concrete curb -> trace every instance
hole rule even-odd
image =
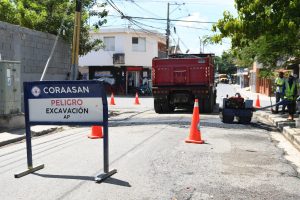
[[[44,135],[49,133],[54,132],[62,131],[63,129],[63,127],[59,126],[49,126],[51,127],[47,127],[43,129],[39,128],[32,127],[31,130],[32,137],[33,136],[39,136]]]
[[[259,118],[263,119],[268,121],[282,133],[284,137],[300,151],[300,128],[295,128],[297,123],[293,122],[287,121],[287,115],[275,115],[271,113],[269,112],[271,111],[256,111],[255,114],[259,121]],[[242,96],[250,98],[255,99],[255,95],[258,95],[265,96],[260,94],[251,92],[252,91],[247,91],[244,89],[239,88],[241,87],[236,86],[235,89],[236,92],[240,92]],[[296,121],[298,116],[299,118],[300,116],[295,115]],[[263,98],[266,100],[266,97]]]
[[[294,145],[294,147],[298,149],[300,152],[300,128],[295,128],[295,122],[291,122],[287,121],[286,120],[285,118],[281,118],[277,116],[273,116],[265,112],[257,112],[256,115],[259,119],[260,116],[261,118],[265,119],[274,125],[277,129],[281,131],[281,132],[284,136],[290,143]]]
[[[3,141],[0,141],[0,147],[13,143],[18,142],[26,138],[25,134],[24,136],[22,136],[11,139]]]
[[[284,127],[282,132],[285,137],[300,151],[300,128],[294,128],[288,127]]]
[[[63,129],[63,127],[61,126],[43,126],[45,127],[39,126],[33,126],[31,129],[31,133],[32,137],[40,136],[51,133],[56,132],[62,131]],[[25,133],[23,135],[17,136],[10,139],[5,139],[7,140],[0,141],[0,147],[13,143],[15,143],[24,140],[26,137]],[[23,131],[25,132],[25,130]],[[12,133],[11,135],[13,135]]]

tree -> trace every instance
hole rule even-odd
[[[65,41],[71,44],[72,40],[74,24],[74,19],[75,3],[70,3],[70,0],[59,0],[61,1],[53,0],[0,0],[0,21],[3,21],[32,29],[57,35],[63,19],[64,19],[63,28],[63,34],[60,35]],[[93,0],[82,0],[81,22],[80,55],[84,55],[93,49],[97,50],[102,47],[102,41],[98,39],[92,41],[89,35],[90,26],[88,24],[88,20],[89,16],[98,16],[99,20],[94,25],[94,27],[99,28],[102,24],[106,23],[106,19],[103,19],[107,16],[108,12],[104,9],[107,4],[103,3],[100,4]],[[89,10],[95,6],[99,9],[103,9],[103,11],[95,11],[89,12]]]
[[[223,16],[213,28],[214,31],[219,32],[211,39],[215,42],[221,42],[222,38],[229,37],[232,41],[232,49],[235,53],[235,54],[240,56],[240,61],[247,63],[249,60],[254,59],[262,63],[269,68],[275,68],[279,61],[286,61],[291,57],[299,58],[300,56],[299,42],[300,34],[300,0],[270,0],[266,1],[250,0],[235,0],[235,5],[238,12],[238,17],[235,17],[227,11],[224,12]]]
[[[231,52],[223,52],[222,56],[221,57],[217,56],[215,58],[215,67],[217,67],[220,74],[235,74],[237,70],[237,69],[234,56]]]

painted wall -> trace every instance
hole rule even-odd
[[[125,53],[125,66],[140,66],[151,67],[153,58],[158,56],[158,41],[160,39],[156,36],[138,32],[127,32],[125,28],[119,32],[107,32],[93,33],[91,37],[103,39],[103,37],[108,36],[115,36],[115,51],[108,51],[100,50],[96,52],[95,51],[91,52],[84,56],[79,58],[79,66],[113,66],[113,53]],[[146,52],[136,52],[132,51],[132,37],[146,37]]]

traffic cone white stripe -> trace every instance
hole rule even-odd
[[[199,107],[199,103],[197,101],[194,103],[194,107]]]

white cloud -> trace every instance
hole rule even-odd
[[[192,27],[205,28],[209,28],[210,26],[209,24],[203,23],[196,23],[199,22],[206,22],[209,20],[205,17],[201,16],[199,12],[194,12],[196,13],[192,13],[190,16],[179,19],[184,21],[182,21],[176,22],[175,26]],[[186,21],[198,21],[196,22],[184,22]]]

